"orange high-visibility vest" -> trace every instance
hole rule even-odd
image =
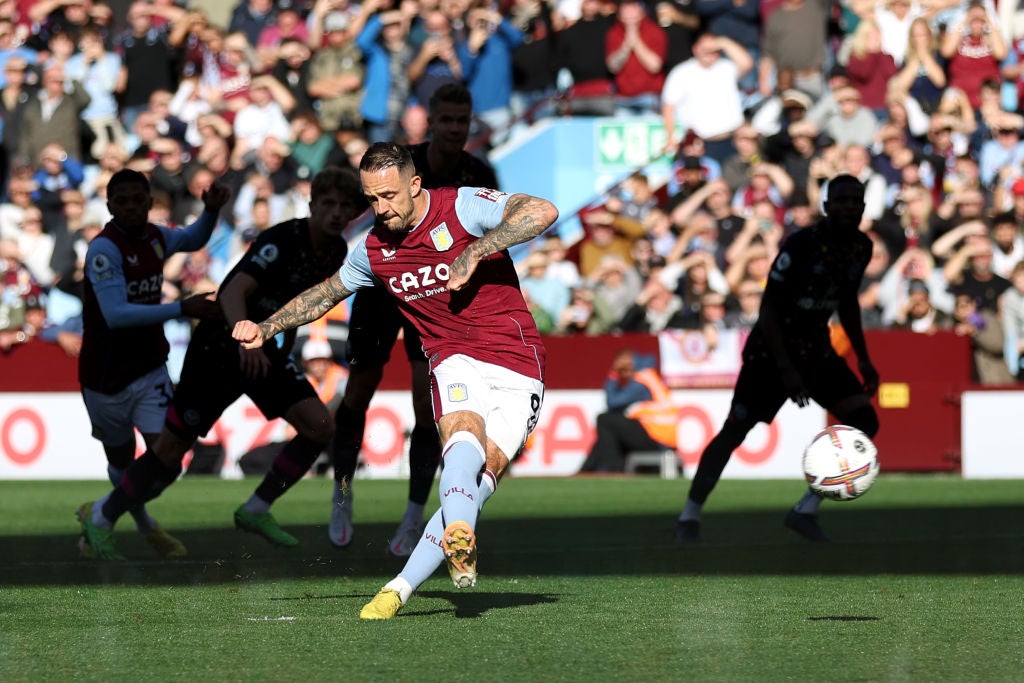
[[[312,377],[307,374],[307,378],[314,388],[321,401],[326,405],[336,395],[339,382],[343,378],[347,376],[347,371],[342,367],[337,364],[332,363],[323,381],[319,383]]]
[[[640,402],[630,407],[626,414],[629,418],[638,420],[652,439],[666,446],[674,449],[677,445],[678,408],[672,403],[670,392],[655,369],[649,368],[635,372],[633,379],[647,387],[652,396],[652,400]]]

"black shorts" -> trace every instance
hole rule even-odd
[[[788,398],[785,392],[781,374],[772,357],[753,356],[744,359],[735,387],[729,416],[740,421],[751,420],[770,423]],[[863,385],[844,360],[831,351],[825,356],[802,362],[797,367],[810,397],[821,406],[829,411],[842,401],[853,396],[864,394]]]
[[[354,368],[382,367],[388,362],[400,328],[404,330],[404,344],[409,361],[426,361],[418,331],[399,311],[396,300],[379,285],[372,288],[360,289],[354,298],[351,311],[346,355],[350,366]]]
[[[195,331],[187,350],[179,383],[167,414],[166,426],[183,438],[198,438],[205,435],[228,407],[243,394],[248,395],[268,420],[284,416],[293,405],[308,398],[317,398],[317,394],[297,363],[272,343],[264,346],[264,352],[271,361],[267,376],[253,380],[244,377],[240,370],[239,347],[224,328],[212,330],[201,325]]]

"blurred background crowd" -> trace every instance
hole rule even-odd
[[[664,123],[669,176],[657,179],[638,169],[581,210],[582,239],[551,234],[518,261],[523,289],[543,333],[569,335],[699,329],[712,349],[721,330],[748,329],[756,321],[761,292],[781,239],[817,221],[821,186],[838,173],[851,173],[867,185],[867,206],[862,226],[876,245],[860,297],[867,328],[905,328],[926,334],[945,329],[971,337],[979,382],[995,384],[1024,380],[1024,13],[1013,1],[877,0],[616,0],[245,0],[230,8],[211,1],[0,0],[0,352],[40,337],[76,354],[84,247],[109,220],[103,192],[109,176],[125,166],[150,175],[154,196],[153,223],[187,225],[201,210],[200,192],[216,178],[231,188],[234,199],[206,250],[171,259],[164,279],[167,298],[213,289],[255,236],[274,223],[307,214],[311,177],[326,165],[356,166],[368,143],[381,140],[421,143],[429,133],[425,105],[436,87],[457,80],[473,95],[475,121],[469,149],[483,157],[553,116],[656,117]],[[176,349],[188,342],[185,321],[169,335]],[[331,319],[344,328],[344,310]]]

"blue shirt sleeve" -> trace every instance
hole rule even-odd
[[[354,292],[359,289],[374,286],[375,282],[370,266],[366,245],[366,239],[365,234],[342,265],[339,271],[339,277],[347,290]]]
[[[204,209],[194,223],[182,229],[172,229],[160,226],[159,227],[164,236],[168,254],[184,251],[195,251],[203,247],[207,242],[217,224],[217,213]]]
[[[113,329],[154,324],[181,316],[181,302],[153,305],[128,303],[127,298],[127,288],[122,263],[122,255],[116,245],[108,239],[98,236],[90,244],[87,252],[85,266],[85,275],[91,283],[104,319],[109,327]]]
[[[495,228],[501,223],[507,202],[511,195],[494,189],[469,187],[463,187],[458,189],[458,194],[455,203],[455,211],[461,223],[470,234],[481,237],[489,231]]]

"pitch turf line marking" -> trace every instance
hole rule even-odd
[[[274,617],[269,617],[266,616],[262,617],[250,617],[246,618],[246,621],[255,622],[288,622],[295,621],[298,619],[295,617],[286,616]]]

